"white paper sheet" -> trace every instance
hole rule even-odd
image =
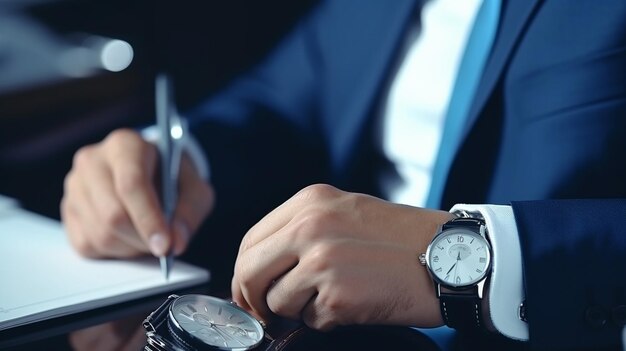
[[[16,208],[0,208],[0,330],[6,329],[50,318],[88,310],[138,298],[201,284],[209,280],[209,271],[177,261],[170,274],[169,281],[165,281],[156,258],[150,257],[134,260],[92,260],[81,257],[71,248],[61,225],[56,221]]]
[[[15,208],[19,205],[17,201],[11,198],[1,195],[0,196],[0,210],[7,209]]]

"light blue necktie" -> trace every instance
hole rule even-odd
[[[500,11],[501,0],[484,0],[476,16],[472,30],[467,42],[461,63],[458,72],[448,108],[440,146],[432,175],[431,187],[427,201],[427,208],[439,208],[444,187],[452,160],[461,141],[461,135],[466,120],[468,116],[470,107],[486,61],[497,31]]]

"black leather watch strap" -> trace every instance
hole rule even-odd
[[[478,233],[480,232],[480,227],[485,225],[484,219],[474,218],[468,218],[460,217],[452,220],[446,223],[442,226],[442,230],[445,230],[455,228],[459,228],[459,227],[468,229],[473,230]]]
[[[440,305],[442,316],[446,325],[462,331],[481,329],[482,327],[482,323],[481,300],[474,294],[456,294],[444,293],[442,292],[440,296]]]
[[[467,289],[451,289],[441,286],[439,296],[441,313],[445,324],[460,331],[471,331],[483,329],[483,319],[481,305],[481,301],[477,286],[468,287]],[[457,228],[463,228],[479,234],[484,235],[486,230],[486,226],[484,218],[479,213],[457,212],[458,217],[446,223],[442,227],[442,231]]]
[[[267,325],[266,330],[266,339],[270,340],[259,349],[266,351],[279,351],[287,349],[291,345],[296,343],[307,333],[311,331],[302,324],[303,323],[280,318],[277,318]]]

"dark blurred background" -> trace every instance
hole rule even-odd
[[[170,72],[176,88],[176,98],[180,111],[188,108],[214,93],[238,75],[260,60],[276,43],[314,4],[316,0],[231,0],[179,1],[125,0],[0,0],[0,193],[18,199],[24,208],[58,219],[63,178],[71,166],[72,155],[81,146],[101,140],[111,130],[121,127],[135,127],[151,123],[154,119],[153,82],[156,71]],[[128,47],[132,47],[132,60],[127,68],[120,70],[129,59]],[[114,61],[107,67],[104,56]]]

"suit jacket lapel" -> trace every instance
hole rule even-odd
[[[398,48],[402,42],[407,28],[411,20],[417,18],[415,12],[424,0],[395,0],[391,2],[381,2],[376,0],[359,4],[359,11],[369,14],[360,16],[368,19],[362,26],[373,27],[377,30],[370,30],[375,35],[369,38],[365,46],[352,48],[349,54],[353,57],[358,57],[358,60],[352,59],[352,70],[362,75],[362,79],[358,79],[358,84],[352,81],[335,82],[336,86],[347,85],[341,88],[353,92],[353,96],[347,106],[342,106],[339,119],[335,118],[336,112],[328,116],[333,118],[326,123],[335,135],[333,139],[334,156],[332,162],[335,169],[349,169],[354,163],[355,148],[363,148],[365,138],[371,139],[371,135],[363,132],[366,127],[371,125],[377,101],[377,94],[379,94],[391,67]],[[346,173],[341,170],[338,174]],[[360,22],[360,17],[355,20]]]
[[[476,92],[463,133],[463,141],[480,115],[510,59],[522,35],[525,31],[530,20],[534,15],[540,4],[544,0],[503,0],[503,12],[500,23],[498,32],[488,61]]]

